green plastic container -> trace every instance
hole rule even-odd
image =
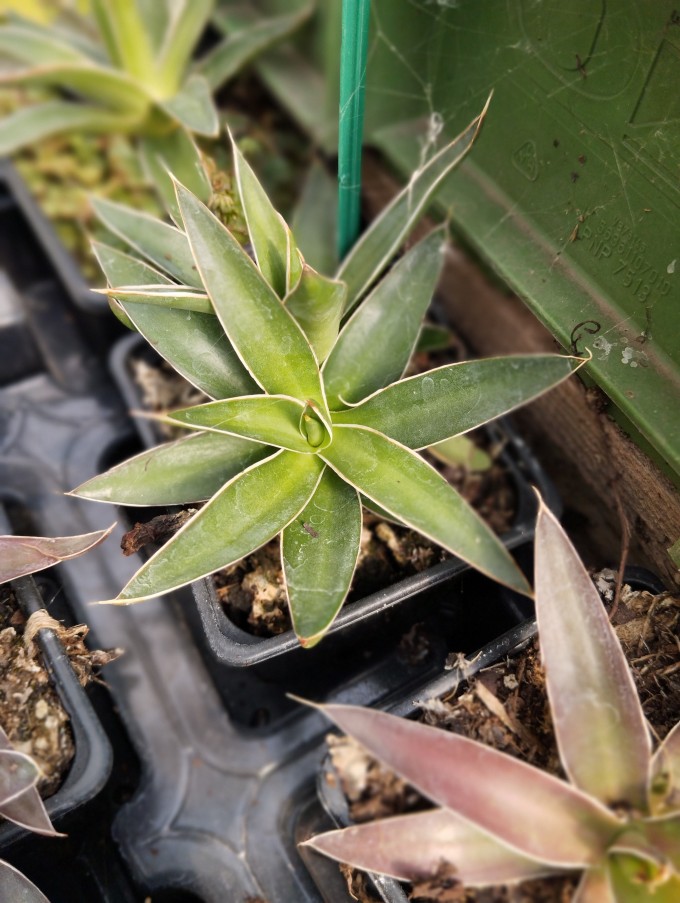
[[[480,110],[492,88],[495,94],[477,146],[440,193],[439,206],[451,215],[453,227],[543,321],[565,348],[594,355],[587,372],[614,402],[617,418],[680,484],[680,12],[671,0],[569,0],[373,0],[366,98],[365,138],[407,176],[433,148],[459,132]],[[324,0],[315,21],[291,48],[281,49],[264,61],[261,72],[277,95],[323,147],[332,151],[336,137],[340,1]],[[267,9],[287,9],[291,0],[267,0]]]

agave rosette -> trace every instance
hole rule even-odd
[[[91,0],[92,17],[70,13],[63,19],[44,25],[18,15],[10,15],[0,25],[0,84],[39,85],[58,91],[53,98],[21,108],[0,121],[0,156],[51,135],[65,132],[130,133],[138,137],[143,162],[172,214],[176,214],[174,192],[165,170],[170,170],[197,194],[207,200],[210,189],[194,139],[198,136],[216,137],[220,126],[212,94],[256,55],[299,26],[314,9],[311,0],[301,0],[290,13],[260,19],[228,35],[200,59],[192,63],[192,55],[214,12],[215,0]]]
[[[523,356],[457,363],[403,379],[442,266],[445,234],[439,228],[409,250],[382,276],[438,185],[470,148],[483,117],[478,117],[460,137],[436,155],[363,236],[332,279],[307,265],[288,226],[273,207],[251,169],[234,145],[236,176],[255,261],[188,188],[176,184],[182,229],[105,201],[94,203],[102,221],[129,244],[131,255],[100,245],[95,249],[111,287],[114,309],[184,376],[214,401],[164,414],[165,419],[197,433],[148,451],[77,488],[75,495],[126,505],[170,505],[207,502],[140,570],[114,601],[125,604],[167,592],[237,561],[280,533],[284,574],[293,626],[302,644],[310,647],[327,631],[348,593],[359,551],[362,502],[415,529],[495,579],[527,594],[531,589],[500,540],[418,451],[478,426],[534,398],[570,375],[579,362],[559,355]]]
[[[519,760],[456,734],[360,707],[330,705],[320,707],[332,721],[441,808],[360,825],[314,837],[306,843],[317,851],[354,866],[408,880],[433,876],[444,861],[453,866],[462,886],[481,887],[514,883],[538,877],[583,872],[573,900],[579,903],[671,903],[680,899],[680,724],[676,725],[653,754],[649,732],[626,659],[593,583],[555,517],[541,504],[536,533],[536,611],[547,689],[560,758],[569,781],[561,780]]]

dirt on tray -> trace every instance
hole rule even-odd
[[[14,748],[33,757],[44,773],[37,787],[43,797],[51,796],[64,780],[76,751],[69,716],[61,702],[43,662],[41,653],[35,641],[37,632],[44,625],[54,629],[60,639],[81,684],[85,685],[94,679],[100,667],[117,657],[118,652],[91,652],[83,643],[88,630],[83,624],[67,629],[40,610],[27,621],[18,606],[13,590],[8,586],[0,586],[0,722]]]
[[[481,742],[565,779],[558,755],[545,689],[545,678],[536,639],[524,651],[485,670],[451,696],[427,702],[420,715],[421,721]],[[677,639],[680,616],[680,598],[667,593],[656,595],[624,587],[612,620],[632,670],[646,717],[659,742],[680,719],[680,652]],[[430,808],[430,803],[404,781],[365,753],[362,747],[350,738],[328,735],[330,753],[355,823]],[[569,903],[576,886],[577,878],[555,878],[532,881],[511,887],[466,890],[460,886],[450,868],[443,865],[440,873],[429,880],[412,884],[410,900],[465,903]],[[608,607],[614,599],[615,573],[603,570],[593,578]],[[373,900],[372,896],[356,897],[360,900]]]

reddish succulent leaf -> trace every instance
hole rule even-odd
[[[670,815],[658,818],[652,818],[636,824],[638,847],[626,843],[626,835],[614,845],[615,849],[627,848],[629,852],[638,852],[642,856],[646,850],[648,858],[661,862],[666,861],[671,863],[676,872],[680,875],[680,812],[676,811]]]
[[[40,776],[40,771],[36,763],[26,754],[10,748],[2,748],[0,752],[0,813],[8,805],[35,785]]]
[[[453,865],[462,884],[466,886],[485,886],[515,882],[552,874],[555,869],[521,855],[447,809],[434,810],[401,816],[330,832],[312,838],[304,844],[330,857],[358,868],[389,875],[401,880],[410,880],[432,876],[443,861]]]
[[[651,771],[653,793],[656,789],[660,798],[652,802],[657,804],[655,808],[676,810],[680,808],[680,723],[679,721],[666,737],[657,750],[653,757]]]
[[[0,536],[0,584],[41,570],[63,561],[79,556],[102,542],[113,529],[113,525],[108,530],[73,536],[51,538],[19,536]]]
[[[615,899],[606,873],[601,869],[592,869],[584,872],[572,900],[572,903],[618,903]]]
[[[553,514],[541,503],[536,530],[535,585],[537,618],[542,657],[546,667],[546,683],[560,754],[566,771],[573,783],[587,793],[606,804],[629,803],[635,810],[646,811],[651,752],[649,733],[630,670],[598,594],[577,553]]]
[[[599,862],[621,824],[606,808],[569,785],[518,760],[460,736],[381,712],[344,705],[320,706],[324,713],[377,757],[436,803],[449,808],[519,852],[545,863],[565,868],[584,867]]]
[[[4,730],[0,726],[0,815],[34,832],[50,836],[63,836],[54,830],[36,786],[41,773],[37,763],[29,756],[14,749]]]
[[[35,885],[20,872],[8,863],[0,860],[0,898],[4,901],[15,901],[15,903],[49,903],[49,901]]]
[[[52,837],[66,836],[55,830],[36,787],[31,787],[14,800],[1,806],[0,813],[3,817],[35,833]]]

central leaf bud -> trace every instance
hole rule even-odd
[[[327,427],[319,413],[318,406],[312,401],[308,401],[302,413],[300,421],[300,433],[306,440],[309,446],[315,450],[319,450],[324,447],[328,446],[331,440],[331,436]]]

